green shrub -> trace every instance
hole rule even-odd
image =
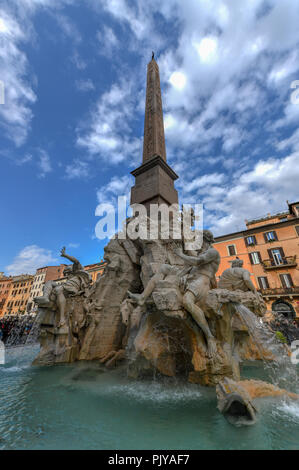
[[[276,334],[276,338],[282,343],[287,343],[287,340],[285,336],[279,331],[277,331]]]

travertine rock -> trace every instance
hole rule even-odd
[[[253,425],[256,421],[256,414],[257,410],[251,400],[251,397],[247,391],[242,385],[242,382],[236,382],[228,378],[224,378],[216,387],[216,391],[218,403],[218,409],[230,423],[236,426],[247,425]]]
[[[240,290],[231,291],[231,290],[217,288],[210,291],[207,298],[207,306],[216,312],[218,311],[221,305],[229,303],[239,303],[245,306],[258,316],[263,316],[266,311],[266,306],[261,296],[250,291],[244,292]]]
[[[255,380],[243,380],[237,383],[240,385],[247,391],[251,398],[251,399],[267,397],[271,397],[286,396],[293,399],[299,399],[299,395],[288,391],[284,389],[281,389],[272,384],[259,380]]]
[[[226,418],[230,423],[237,426],[254,424],[256,421],[257,410],[252,400],[259,398],[285,396],[294,399],[299,399],[299,395],[277,387],[272,384],[258,380],[247,380],[235,381],[226,377],[216,386],[216,391],[218,402],[218,409]]]
[[[221,289],[213,289],[208,292],[206,297],[200,297],[199,304],[215,342],[215,353],[211,356],[207,343],[205,334],[185,307],[184,295],[190,284],[189,278],[190,268],[186,270],[185,257],[179,249],[181,242],[168,240],[124,240],[116,238],[111,240],[105,249],[105,257],[107,264],[104,275],[90,288],[77,295],[67,297],[66,308],[68,323],[62,328],[57,327],[55,304],[49,309],[40,309],[40,314],[43,315],[41,331],[41,351],[34,363],[45,364],[99,359],[109,367],[117,365],[120,361],[127,359],[129,366],[129,373],[134,377],[158,373],[169,376],[184,375],[191,382],[209,386],[214,386],[226,377],[240,381],[239,359],[260,359],[261,351],[257,349],[251,339],[250,333],[236,312],[235,305],[241,303],[249,307],[258,315],[263,314],[263,304],[258,296],[252,292],[232,291]],[[128,291],[143,292],[152,280],[156,276],[151,293],[142,307],[134,306],[128,296]],[[212,240],[212,235],[208,232],[209,244]],[[210,256],[214,263],[214,253]],[[191,281],[195,279],[192,273]]]

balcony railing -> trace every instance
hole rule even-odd
[[[275,288],[259,289],[259,292],[264,296],[279,295],[283,296],[284,295],[299,295],[299,288],[297,285],[296,287],[286,288]]]
[[[262,261],[262,266],[263,264],[264,269],[277,269],[285,267],[295,267],[297,266],[296,255],[292,256],[288,256],[281,259],[281,263],[273,259],[270,259]]]

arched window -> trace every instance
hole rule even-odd
[[[296,316],[293,308],[292,305],[282,300],[276,300],[272,305],[272,311],[278,314],[284,315],[286,317],[290,319],[294,318]]]

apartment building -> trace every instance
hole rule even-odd
[[[281,313],[290,318],[299,317],[299,273],[298,269],[299,247],[299,202],[287,203],[289,210],[272,215],[272,214],[246,221],[246,230],[229,234],[215,238],[215,247],[221,255],[221,263],[217,274],[218,278],[224,270],[230,267],[230,263],[236,256],[244,261],[244,268],[250,271],[253,282],[264,298],[268,311]]]
[[[10,289],[3,308],[3,315],[7,315],[22,314],[27,311],[27,304],[30,294],[31,289],[33,284],[34,275],[23,274],[18,276],[13,276]]]
[[[9,295],[10,290],[12,286],[12,280],[13,280],[11,276],[9,277],[4,276],[4,273],[1,272],[0,275],[0,316],[1,318],[4,314],[4,306]]]

